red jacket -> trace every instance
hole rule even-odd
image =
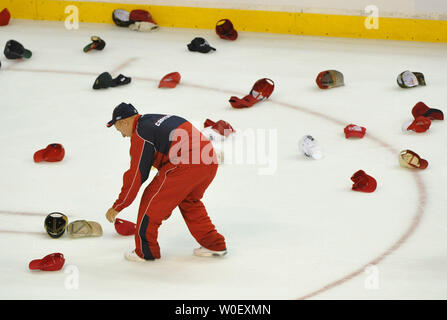
[[[123,185],[118,198],[113,205],[114,209],[119,212],[130,205],[136,197],[141,186],[147,179],[152,166],[160,170],[164,165],[177,166],[175,165],[209,164],[210,158],[214,163],[218,163],[212,145],[206,137],[188,121],[180,117],[172,115],[153,114],[137,115],[133,125],[133,132],[131,138],[130,156],[131,160],[130,169],[125,172],[123,176]]]

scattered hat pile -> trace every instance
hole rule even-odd
[[[413,131],[417,133],[422,133],[428,131],[433,121],[444,120],[444,116],[442,111],[438,109],[428,107],[424,102],[419,102],[412,108],[412,112],[413,119],[404,123],[402,127],[403,131]],[[326,70],[318,74],[316,80],[317,86],[321,89],[327,89],[344,86],[344,77],[341,72],[334,70]],[[375,191],[377,187],[377,181],[371,176],[367,174],[361,169],[353,174],[351,178],[353,182],[352,190],[371,193]],[[422,158],[412,150],[402,150],[398,158],[401,167],[412,169],[426,169],[428,166],[428,161]],[[426,86],[425,76],[420,72],[405,71],[397,76],[397,82],[400,87],[406,89],[421,86]],[[306,156],[316,159],[321,159],[321,150],[313,137],[309,135],[305,135],[299,142],[300,152]],[[363,138],[366,134],[366,128],[355,124],[349,124],[344,128],[344,132],[346,139],[355,138]],[[240,103],[236,98],[232,101]]]
[[[66,233],[71,238],[97,237],[102,235],[102,227],[98,222],[83,220],[76,220],[69,223],[67,216],[59,212],[52,212],[46,218],[44,224],[47,234],[53,238],[60,238]],[[136,31],[145,32],[156,31],[159,27],[147,10],[131,10],[115,9],[112,16],[115,25],[126,28]],[[275,82],[268,78],[261,78],[255,82],[249,93],[242,98],[231,96],[229,100],[232,107],[236,109],[250,108],[256,104],[269,98],[275,89]],[[418,102],[412,109],[412,120],[404,124],[403,130],[420,133],[428,131],[433,120],[444,120],[443,112],[438,109],[431,108],[422,102]],[[207,118],[201,133],[214,143],[223,141],[236,132],[227,121],[221,120],[215,122]],[[29,269],[34,270],[55,271],[61,269],[66,261],[62,253],[52,253],[41,259],[32,260],[29,264]],[[34,153],[34,162],[54,162],[63,161],[65,154],[65,148],[60,143],[53,143]],[[342,72],[335,70],[326,70],[319,73],[315,81],[318,87],[323,90],[345,86],[345,80]],[[353,191],[372,193],[378,188],[376,179],[362,170],[358,170],[351,177]],[[304,156],[316,160],[323,159],[323,151],[316,139],[311,135],[307,134],[299,140],[299,151]],[[422,170],[428,168],[428,162],[413,151],[407,149],[400,152],[398,159],[400,166],[404,168]],[[126,85],[131,82],[131,78],[120,74],[114,79],[109,72],[103,72],[96,79],[93,85],[93,90]],[[426,85],[425,76],[419,72],[405,71],[398,75],[397,80],[399,87],[406,89]],[[10,40],[5,44],[4,53],[7,59],[30,59],[33,53],[16,40]],[[234,41],[238,38],[238,33],[229,19],[222,19],[216,22],[215,30],[218,37],[223,40]],[[207,40],[201,37],[195,37],[187,46],[188,51],[206,53],[217,51]],[[130,104],[123,103],[114,110],[113,118],[106,126],[110,126],[120,119],[137,113],[136,109]],[[136,231],[136,223],[116,218],[114,226],[117,233],[124,236],[134,235]],[[180,83],[181,77],[179,72],[171,72],[163,77],[158,84],[158,88],[174,88]],[[366,128],[352,123],[344,128],[345,139],[357,138],[362,139],[366,134]],[[84,52],[88,53],[94,50],[101,51],[105,48],[106,42],[98,36],[91,36],[91,42],[82,48]],[[5,8],[0,13],[0,26],[8,25],[10,18],[9,10]],[[223,153],[218,153],[220,164],[223,159]]]
[[[52,212],[45,217],[44,226],[45,230],[50,237],[55,238],[60,238],[67,231],[68,236],[72,238],[90,237],[94,237],[101,236],[103,232],[101,227],[99,223],[92,221],[80,220],[76,220],[72,222],[68,223],[68,217],[62,213],[58,212]]]
[[[68,223],[68,218],[65,214],[58,212],[52,212],[45,217],[44,224],[45,230],[50,237],[56,239],[62,237],[66,230],[68,237],[73,238],[98,237],[102,236],[103,232],[100,224],[94,221],[76,220]],[[41,259],[32,260],[29,264],[29,269],[31,270],[54,271],[61,270],[65,262],[65,259],[63,253],[52,253]]]
[[[408,121],[403,125],[402,129],[405,131],[413,131],[417,133],[422,133],[428,131],[432,123],[432,120],[444,120],[443,112],[438,109],[429,108],[426,104],[422,102],[418,102],[412,109],[412,114],[415,119]]]

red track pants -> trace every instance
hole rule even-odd
[[[160,259],[160,248],[157,241],[159,228],[163,220],[168,219],[173,210],[178,206],[190,232],[200,245],[208,249],[217,251],[226,250],[225,238],[217,232],[209,217],[204,205],[201,200],[205,191],[216,175],[218,164],[205,165],[203,164],[175,166],[169,163],[161,168],[157,175],[147,187],[142,196],[139,209],[135,236],[136,252],[139,256],[147,260]]]

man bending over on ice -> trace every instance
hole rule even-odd
[[[129,206],[136,197],[140,187],[147,179],[152,166],[158,169],[158,173],[144,191],[140,202],[136,226],[135,239],[135,250],[125,254],[125,258],[132,261],[140,261],[160,259],[160,248],[157,240],[159,227],[171,214],[174,209],[178,206],[190,232],[201,246],[193,251],[196,256],[221,256],[226,254],[226,246],[224,237],[216,231],[201,200],[205,191],[215,177],[218,168],[217,159],[210,141],[203,136],[191,123],[180,117],[172,115],[150,114],[140,115],[131,104],[122,103],[114,109],[112,120],[107,123],[108,127],[114,126],[124,137],[130,137],[131,142],[130,153],[131,161],[129,170],[124,173],[122,188],[118,198],[106,214],[107,221],[113,222],[120,211]]]

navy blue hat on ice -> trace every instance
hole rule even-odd
[[[131,117],[137,114],[138,114],[138,112],[135,107],[131,104],[125,103],[123,102],[116,107],[115,108],[113,112],[112,119],[112,120],[107,123],[107,127],[109,127],[113,126],[116,122],[116,121]]]

